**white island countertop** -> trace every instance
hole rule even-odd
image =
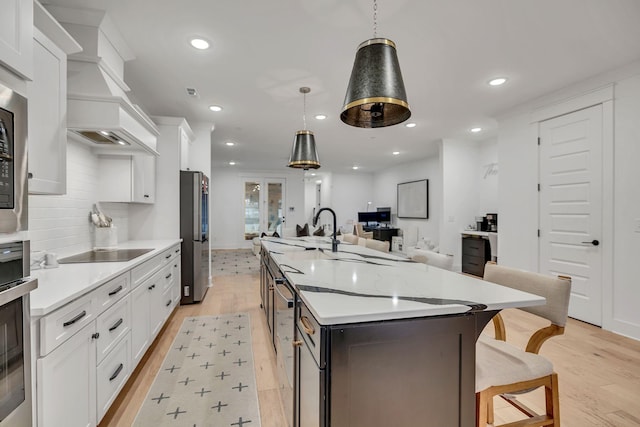
[[[157,255],[167,249],[181,242],[181,238],[164,240],[131,241],[118,244],[118,249],[151,249],[153,250],[126,262],[111,262],[60,264],[58,268],[31,270],[31,277],[38,278],[38,288],[30,293],[31,318],[38,317],[45,315],[70,302],[134,267]]]
[[[544,304],[545,298],[421,263],[416,263],[401,257],[342,242],[337,253],[332,253],[328,238],[307,237],[303,238],[266,238],[262,240],[263,248],[268,251],[287,279],[321,325],[330,325],[456,314],[468,312],[540,305]]]

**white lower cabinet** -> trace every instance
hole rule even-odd
[[[126,382],[132,370],[131,355],[131,335],[128,331],[125,336],[113,350],[97,367],[97,402],[98,420],[101,420],[111,405]]]
[[[95,427],[100,422],[170,315],[179,300],[174,297],[175,289],[179,289],[180,249],[176,245],[86,294],[37,320],[38,327],[36,373],[36,386],[37,426],[42,427]]]
[[[81,427],[96,426],[96,367],[95,322],[87,325],[61,345],[46,356],[37,360],[37,410],[38,426],[43,427],[77,426]]]

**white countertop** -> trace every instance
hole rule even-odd
[[[485,231],[467,230],[465,230],[460,233],[463,235],[469,235],[474,236],[487,237],[489,236],[489,232]]]
[[[119,244],[117,249],[154,249],[149,252],[126,262],[111,262],[62,264],[57,268],[33,270],[30,276],[38,279],[38,288],[30,293],[31,314],[32,318],[43,316],[70,302],[134,267],[153,257],[172,246],[180,243],[181,239],[164,240],[132,241]]]
[[[544,304],[545,298],[420,263],[407,262],[405,258],[341,242],[338,253],[332,253],[329,238],[307,237],[303,238],[264,238],[262,243],[320,324],[329,325],[465,313],[471,310],[495,310]],[[306,248],[318,248],[322,250],[310,250]]]

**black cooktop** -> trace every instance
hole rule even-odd
[[[119,249],[115,250],[95,250],[82,253],[58,260],[60,264],[79,263],[117,262],[126,262],[153,250],[154,249]]]

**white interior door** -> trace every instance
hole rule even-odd
[[[285,179],[266,179],[265,185],[266,189],[265,198],[263,202],[265,207],[264,211],[265,215],[263,219],[266,231],[270,234],[277,232],[279,236],[283,237],[283,229],[285,221]]]
[[[572,292],[569,310],[569,316],[597,325],[602,325],[602,264],[603,260],[601,243],[602,223],[602,106],[599,105],[548,120],[540,123],[540,231],[539,252],[540,272],[572,277]]]

